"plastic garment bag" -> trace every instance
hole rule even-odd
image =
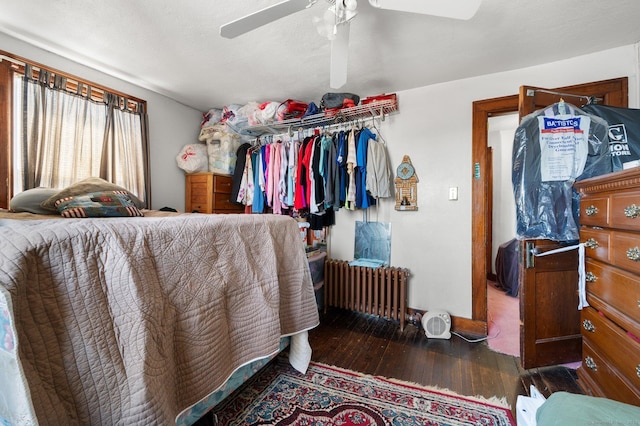
[[[608,126],[606,121],[562,101],[524,117],[515,132],[512,157],[512,179],[516,208],[516,216],[517,226],[516,235],[518,239],[548,239],[556,241],[573,241],[579,239],[578,223],[579,201],[578,194],[572,189],[575,181],[611,172],[612,164],[608,140]]]

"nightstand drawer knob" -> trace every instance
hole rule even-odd
[[[593,273],[589,271],[585,273],[585,281],[589,283],[592,283],[597,281],[598,277]]]
[[[600,246],[599,245],[596,239],[592,238],[587,239],[584,244],[586,248],[593,249],[595,249]]]
[[[636,204],[631,204],[631,205],[624,208],[624,215],[629,218],[634,219],[640,216],[640,207],[635,205]]]
[[[583,327],[586,331],[591,332],[595,332],[595,327],[591,321],[587,319],[586,318],[583,322]]]
[[[637,247],[627,249],[626,254],[627,258],[632,261],[636,261],[634,262],[640,261],[640,249],[636,246]]]
[[[592,216],[598,213],[598,208],[593,205],[591,205],[585,209],[585,214],[588,216]]]
[[[639,378],[640,378],[640,363],[636,368],[636,373]]]
[[[593,358],[589,356],[588,356],[586,357],[585,358],[585,365],[590,369],[594,371],[597,371],[597,366]]]

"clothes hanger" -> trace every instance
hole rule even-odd
[[[372,124],[375,130],[378,137],[385,146],[386,144],[386,142],[382,135],[382,134],[376,125],[375,118],[372,117]]]

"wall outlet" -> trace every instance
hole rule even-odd
[[[458,187],[450,187],[449,190],[449,200],[458,200]]]

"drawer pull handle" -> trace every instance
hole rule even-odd
[[[592,238],[590,238],[584,242],[585,246],[586,247],[590,249],[595,249],[600,246],[599,245],[596,239]]]
[[[598,277],[593,273],[589,271],[587,273],[586,271],[585,278],[586,282],[592,283],[597,281]]]
[[[639,378],[640,378],[640,363],[636,368],[636,373]]]
[[[633,219],[638,217],[639,215],[640,217],[640,207],[635,205],[636,204],[632,204],[624,208],[624,215],[629,218]]]
[[[597,366],[593,358],[589,356],[586,356],[585,359],[585,365],[590,369],[594,371],[597,371]]]
[[[640,261],[640,249],[636,246],[637,247],[627,249],[626,254],[627,258],[630,260],[635,262]]]
[[[595,332],[595,327],[591,321],[587,319],[586,318],[583,322],[583,327],[586,331],[591,332]]]
[[[591,205],[585,209],[585,214],[588,216],[592,216],[598,213],[598,208],[593,205]]]

